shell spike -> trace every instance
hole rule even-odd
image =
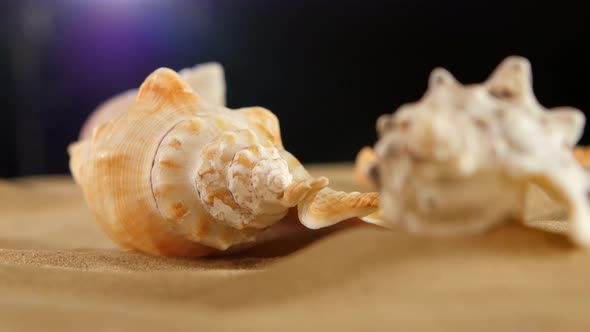
[[[389,114],[384,114],[379,117],[376,124],[376,128],[378,136],[381,137],[383,136],[393,128],[393,117]]]
[[[450,72],[443,68],[438,67],[433,70],[430,75],[428,84],[430,89],[435,89],[441,87],[456,86],[460,85],[459,83]]]
[[[494,71],[486,83],[491,94],[501,99],[516,100],[521,100],[527,98],[533,98],[534,100],[532,89],[532,75],[530,62],[525,58],[518,56],[510,56],[501,63]]]
[[[564,141],[568,146],[573,147],[581,137],[583,133],[585,122],[585,115],[579,110],[572,107],[558,107],[549,110],[546,114],[548,126],[555,129],[557,133],[562,136]]]
[[[198,96],[189,85],[177,73],[170,69],[166,68],[160,68],[149,75],[139,89],[136,99],[136,103],[138,102],[147,101],[159,103],[175,101],[185,101],[191,99],[195,101],[198,100]],[[142,108],[143,110],[147,111],[154,110],[149,108]]]
[[[190,86],[208,101],[218,105],[225,105],[226,102],[225,97],[226,93],[223,67],[219,63],[213,62],[209,62],[198,65],[191,68],[187,68],[180,71],[179,74]]]

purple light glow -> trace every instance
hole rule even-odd
[[[104,10],[113,12],[128,11],[132,11],[136,12],[144,8],[149,8],[149,6],[160,5],[165,5],[167,1],[165,0],[62,0],[63,4],[67,6],[75,6],[91,8],[95,10]]]
[[[80,82],[92,82],[91,85],[111,95],[125,89],[136,87],[148,73],[160,66],[172,66],[169,62],[174,54],[183,53],[185,48],[192,54],[198,53],[198,47],[201,43],[199,36],[205,35],[208,28],[207,11],[203,3],[197,5],[193,2],[153,0],[104,0],[88,1],[62,0],[59,23],[54,44],[56,70],[60,70],[60,75],[68,80]],[[82,96],[89,93],[88,88],[83,86],[77,86],[70,93],[77,94]],[[190,10],[191,21],[182,25],[187,16],[182,13]],[[200,23],[196,31],[184,27],[194,27],[195,20]],[[195,63],[199,60],[195,55]]]

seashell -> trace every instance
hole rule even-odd
[[[445,69],[435,69],[430,77],[428,90],[422,99],[417,102],[401,106],[393,115],[382,115],[377,122],[379,139],[375,147],[377,176],[373,177],[381,191],[380,215],[389,225],[402,224],[412,232],[439,235],[475,232],[486,229],[506,219],[523,217],[527,187],[536,185],[558,202],[567,206],[571,239],[578,244],[590,245],[590,218],[587,200],[589,185],[588,176],[572,154],[572,149],[582,134],[585,118],[578,109],[562,107],[547,110],[538,103],[532,91],[530,63],[522,57],[510,57],[504,60],[485,83],[472,85],[461,85]],[[356,165],[366,170],[372,166]]]
[[[89,207],[105,232],[121,246],[153,254],[192,256],[200,256],[235,245],[251,241],[261,232],[283,218],[291,208],[296,208],[302,224],[311,229],[329,226],[348,218],[367,216],[376,212],[378,207],[378,195],[374,193],[344,193],[327,188],[328,178],[312,178],[298,160],[283,148],[278,120],[270,111],[259,107],[253,107],[230,110],[221,105],[220,100],[201,98],[181,76],[169,69],[159,69],[150,75],[142,85],[132,105],[108,122],[95,127],[90,138],[73,143],[69,148],[71,169],[75,179],[82,188]]]
[[[221,105],[225,105],[225,83],[223,69],[220,64],[211,62],[198,65],[191,68],[187,68],[180,71],[179,74],[195,91],[199,91],[199,95],[203,98],[215,104]],[[106,122],[127,110],[134,102],[136,98],[138,90],[134,89],[121,93],[98,106],[96,110],[92,113],[82,127],[80,134],[80,139],[84,139],[90,137],[95,127]]]

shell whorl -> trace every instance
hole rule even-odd
[[[236,153],[228,169],[228,174],[227,179],[230,191],[240,206],[251,211],[255,214],[274,212],[282,212],[286,206],[281,200],[285,191],[293,181],[293,177],[290,173],[287,162],[281,157],[278,151],[275,147],[265,147],[259,144],[257,144],[241,150]]]
[[[325,178],[311,178],[308,174],[301,179],[294,180],[293,171],[298,167],[284,158],[272,141],[250,129],[225,130],[239,126],[240,111],[235,111],[238,120],[228,118],[224,111],[218,113],[198,116],[179,123],[163,138],[155,158],[152,174],[152,186],[159,211],[180,232],[190,239],[218,249],[225,249],[233,244],[251,240],[261,230],[280,220],[287,214],[290,207],[294,207],[308,196],[327,186],[328,182]]]
[[[286,161],[282,159],[277,149],[268,142],[264,145],[258,143],[257,136],[253,131],[247,129],[234,132],[226,132],[217,139],[205,146],[201,152],[196,172],[195,182],[201,203],[212,216],[229,227],[240,229],[247,227],[264,228],[281,219],[288,211],[288,206],[281,201],[283,193],[292,182],[292,178]]]

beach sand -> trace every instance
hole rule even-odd
[[[590,251],[571,246],[564,234],[563,211],[540,196],[530,203],[529,227],[508,223],[483,235],[438,239],[411,236],[401,230],[384,230],[371,226],[350,226],[321,232],[301,231],[287,238],[270,238],[258,246],[235,253],[200,259],[154,257],[117,248],[101,231],[88,212],[80,191],[69,176],[53,176],[0,181],[0,331],[393,331],[590,331]],[[329,176],[334,187],[349,190],[359,189],[352,181],[352,164],[310,166],[312,174]]]

